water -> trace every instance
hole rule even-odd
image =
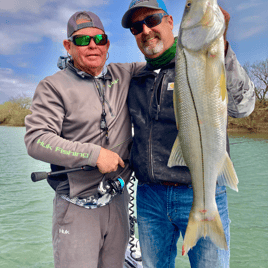
[[[51,237],[53,191],[45,181],[35,183],[31,182],[30,175],[32,171],[49,171],[49,165],[33,159],[27,155],[23,139],[26,128],[0,127],[1,148],[0,153],[0,242],[0,268],[53,268],[53,253]],[[243,137],[239,136],[231,136],[231,156],[239,178],[239,193],[228,189],[228,197],[231,222],[231,268],[268,268],[268,256],[267,252],[268,242],[268,153],[268,135],[261,137],[260,135]],[[176,260],[176,268],[190,268],[188,258],[180,256],[182,241],[181,238],[178,243],[178,256]]]
[[[32,183],[30,179],[30,175],[32,171],[45,170],[49,170],[49,165],[32,159],[27,154],[23,139],[25,132],[25,128],[0,127],[1,146],[0,155],[0,165],[1,169],[0,176],[0,255],[0,268],[31,267],[53,267],[53,263],[51,239],[52,203],[54,193],[50,189],[46,182]]]

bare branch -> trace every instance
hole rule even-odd
[[[247,61],[243,67],[248,74],[251,80],[254,82],[255,86],[255,90],[257,98],[261,101],[265,101],[266,98],[268,98],[267,94],[268,92],[268,57],[266,60],[262,61],[255,62],[253,65],[248,62]]]
[[[29,109],[32,101],[32,98],[28,97],[27,95],[23,93],[24,94],[17,95],[16,97],[12,97],[8,100],[13,103],[17,103],[22,109]]]

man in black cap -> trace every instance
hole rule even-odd
[[[84,166],[97,167],[93,170],[69,173],[65,180],[52,185],[56,191],[53,212],[53,246],[55,267],[68,268],[118,268],[123,267],[125,252],[129,237],[128,210],[128,193],[124,186],[124,191],[110,191],[111,188],[103,188],[109,180],[127,184],[130,178],[131,172],[128,164],[123,162],[129,157],[129,148],[132,140],[131,127],[126,100],[130,79],[144,64],[113,64],[105,65],[110,43],[99,18],[94,12],[75,12],[69,20],[67,27],[67,39],[63,41],[64,46],[71,58],[66,69],[60,71],[53,75],[42,80],[37,87],[31,107],[32,114],[27,116],[25,121],[26,129],[25,142],[29,155],[36,159],[50,163],[60,169],[66,169]]]
[[[170,168],[167,166],[172,147],[177,135],[178,131],[174,114],[173,101],[173,92],[175,76],[175,68],[176,40],[173,35],[173,18],[168,13],[163,0],[132,0],[128,9],[122,19],[122,27],[129,28],[136,40],[138,47],[145,56],[147,64],[131,81],[129,90],[128,103],[134,130],[133,146],[131,152],[131,163],[138,181],[137,192],[137,214],[139,237],[141,247],[143,268],[152,268],[175,267],[175,260],[177,253],[177,242],[181,234],[184,237],[193,200],[193,192],[191,184],[191,176],[187,166],[178,166]],[[246,117],[253,111],[255,103],[254,86],[243,69],[238,62],[234,53],[225,39],[225,63],[227,78],[227,88],[229,97],[228,114],[233,117]],[[208,267],[212,268],[219,267],[229,267],[230,250],[220,250],[213,244],[209,238],[200,238],[196,246],[188,252],[191,267]],[[228,206],[225,186],[217,186],[216,193],[216,200],[228,245],[230,240]],[[225,17],[228,26],[229,14],[222,10]]]

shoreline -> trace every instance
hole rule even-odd
[[[239,126],[241,127],[228,127],[227,129],[227,133],[229,137],[241,137],[265,139],[268,140],[268,125],[267,128],[263,127],[262,128],[258,128],[258,130],[253,129],[249,129],[248,127]],[[20,126],[8,125],[0,124],[0,126],[4,127],[25,128],[25,126]]]
[[[268,140],[268,129],[266,128],[262,128],[257,130],[259,131],[254,131],[250,130],[246,127],[239,127],[235,128],[228,128],[227,131],[229,137],[242,137],[260,139],[264,139]]]
[[[228,128],[227,131],[229,133],[234,133],[232,132],[239,133],[255,134],[260,134],[267,133],[268,135],[268,128],[258,129],[257,131],[251,130],[253,129],[249,129],[246,127],[239,127],[235,128]]]
[[[21,126],[10,125],[6,124],[8,125],[2,124],[0,124],[0,128],[1,126],[6,127],[25,127],[25,125],[23,126],[19,125]]]

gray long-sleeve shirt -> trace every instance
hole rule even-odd
[[[86,165],[95,166],[102,146],[119,154],[122,159],[128,159],[129,155],[129,145],[132,139],[131,134],[131,125],[126,102],[129,84],[132,75],[136,74],[145,63],[108,64],[107,73],[103,76],[96,78],[75,68],[70,62],[67,68],[54,74],[42,80],[37,87],[33,100],[31,108],[32,114],[27,116],[25,120],[26,129],[25,142],[27,149],[29,155],[36,159],[53,164],[69,168],[80,167]],[[96,192],[96,188],[102,178],[102,174],[98,170],[86,172],[82,171],[68,174],[70,189],[70,197],[74,196],[85,197]],[[105,88],[105,104],[106,120],[108,128],[109,145],[106,144],[106,132],[100,129],[101,114],[103,109],[102,96],[95,85],[100,85],[101,91]],[[111,172],[110,176],[113,177],[115,174]]]

